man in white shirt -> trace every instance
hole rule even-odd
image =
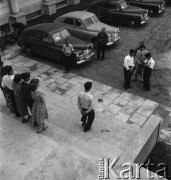
[[[146,59],[145,55],[148,51],[146,50],[145,45],[140,45],[140,49],[138,50],[137,51],[135,58],[135,68],[136,66],[135,73],[135,77],[134,81],[137,81],[138,77],[139,75],[140,77],[141,82],[143,79],[143,74],[144,60]]]
[[[84,85],[85,91],[80,93],[78,96],[77,104],[80,111],[82,115],[81,121],[83,122],[82,125],[84,128],[84,132],[85,132],[91,129],[91,126],[93,122],[95,117],[95,113],[93,107],[93,97],[90,93],[90,91],[92,87],[92,82],[86,82]],[[88,121],[87,119],[88,116]]]
[[[67,40],[66,38],[65,43],[63,46],[62,50],[64,54],[64,61],[66,69],[66,73],[68,73],[71,67],[72,55],[72,53],[74,50],[73,46],[69,43],[68,38]]]
[[[131,49],[129,55],[126,56],[124,60],[124,80],[125,78],[124,89],[127,90],[127,89],[132,87],[130,85],[132,72],[133,71],[135,64],[134,65],[134,60],[135,50]]]
[[[145,64],[144,70],[143,81],[143,86],[144,90],[149,91],[150,91],[150,80],[151,74],[155,64],[155,62],[152,58],[151,55],[152,54],[148,52],[148,53],[145,54],[146,58],[145,62],[144,60]]]

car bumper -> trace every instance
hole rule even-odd
[[[105,45],[110,46],[114,44],[119,41],[120,37],[117,38],[112,41],[107,43],[107,44]]]
[[[92,55],[93,57],[94,53],[93,51],[92,54],[86,57],[84,57],[84,59],[77,61],[77,65],[82,64],[91,60],[92,60]]]
[[[162,13],[165,8],[166,7],[161,7],[163,8],[159,9],[158,13]]]
[[[149,17],[147,17],[146,20],[141,21],[141,24],[144,24],[148,21]]]

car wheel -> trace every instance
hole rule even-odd
[[[130,19],[128,22],[128,26],[132,28],[134,28],[138,26],[138,22],[134,19]]]
[[[33,55],[32,54],[32,51],[30,47],[29,46],[25,46],[24,49],[25,53],[29,56]]]
[[[98,45],[97,39],[94,39],[92,40],[93,46],[96,50]]]
[[[149,16],[154,16],[156,14],[154,10],[152,9],[151,8],[148,12]]]

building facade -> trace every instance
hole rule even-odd
[[[50,15],[56,13],[57,9],[59,9],[68,5],[75,5],[81,2],[79,1],[81,0],[0,0],[0,30],[4,30],[2,31],[7,32],[11,31],[11,24],[15,23],[16,22],[20,22],[24,24],[27,24],[27,21],[42,15]]]

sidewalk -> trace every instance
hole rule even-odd
[[[0,121],[1,124],[0,129],[1,153],[0,159],[1,161],[0,168],[0,173],[3,180],[14,180],[27,179],[31,180],[38,179],[50,179],[66,180],[70,179],[87,180],[93,180],[97,179],[98,173],[98,158],[111,157],[120,158],[124,151],[147,122],[148,118],[152,116],[157,118],[164,116],[171,111],[169,107],[166,107],[150,100],[139,97],[128,92],[125,92],[86,78],[78,76],[72,73],[66,74],[60,69],[44,63],[33,60],[20,54],[13,58],[7,60],[8,56],[4,56],[4,63],[7,65],[13,65],[16,74],[25,71],[30,71],[32,77],[39,78],[41,82],[40,89],[45,95],[47,107],[49,114],[49,118],[47,122],[49,126],[47,130],[41,134],[37,134],[35,129],[30,123],[26,124],[22,124],[20,120],[14,117],[6,106],[1,92],[0,97],[1,116]],[[76,101],[78,93],[83,90],[83,84],[88,81],[93,81],[93,86],[92,93],[94,97],[95,105],[96,117],[91,131],[84,133],[80,121],[81,116],[78,110]],[[164,132],[161,129],[160,139],[163,140],[163,136],[168,138],[166,142],[171,143],[170,134],[161,134]],[[6,50],[6,54],[14,52],[17,47]]]

